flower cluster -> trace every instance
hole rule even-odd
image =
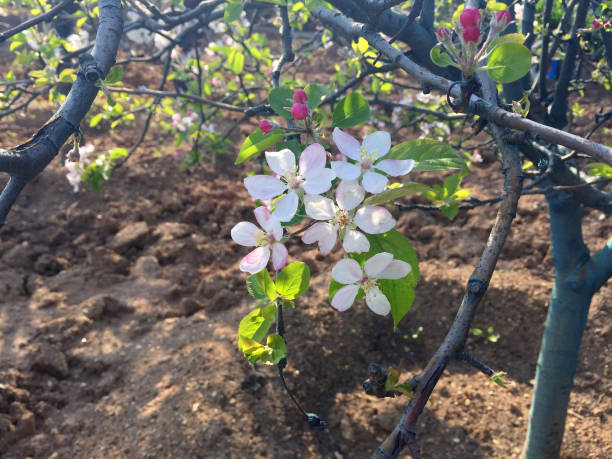
[[[231,231],[232,240],[244,246],[255,247],[240,263],[240,270],[253,274],[263,270],[270,261],[277,272],[286,265],[288,257],[282,225],[290,225],[302,205],[307,216],[315,221],[302,235],[302,241],[307,244],[317,243],[322,254],[330,253],[340,238],[345,253],[367,253],[371,248],[366,234],[381,234],[390,231],[397,222],[385,207],[369,205],[364,201],[367,193],[375,195],[384,191],[388,182],[388,176],[395,177],[406,175],[415,166],[414,161],[383,159],[391,147],[390,134],[379,131],[366,136],[362,143],[336,127],[332,136],[341,154],[338,160],[327,163],[328,154],[322,144],[314,143],[306,147],[296,161],[296,155],[289,149],[264,153],[267,165],[275,175],[253,175],[244,179],[245,188],[254,199],[271,203],[272,211],[263,205],[255,209],[255,216],[261,228],[249,222],[239,222]],[[367,260],[363,268],[354,259],[344,258],[332,268],[332,279],[346,285],[338,290],[331,304],[341,312],[351,306],[360,288],[365,293],[367,305],[376,313],[384,315],[390,313],[390,303],[377,284],[377,279],[400,279],[408,274],[411,265],[401,260],[394,260],[392,253],[377,253]],[[294,98],[295,104],[301,104],[307,96],[303,91],[296,91]],[[260,127],[265,133],[269,126],[262,122]]]
[[[511,13],[507,10],[502,10],[495,13],[490,17],[488,36],[483,44],[479,49],[478,45],[482,40],[484,34],[482,28],[483,18],[480,11],[476,8],[467,8],[462,11],[456,30],[459,37],[459,47],[454,43],[451,30],[447,27],[439,28],[436,32],[438,40],[445,48],[457,64],[452,64],[461,69],[466,78],[471,77],[477,70],[479,65],[485,58],[484,54],[488,46],[508,25],[511,21]]]
[[[174,113],[172,116],[172,127],[180,131],[180,132],[184,132],[192,126],[196,121],[198,117],[196,113],[189,109],[184,116],[179,113]]]

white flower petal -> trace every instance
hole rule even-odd
[[[360,160],[361,153],[361,146],[357,140],[353,137],[336,127],[333,131],[332,135],[334,141],[341,153],[350,158],[357,161]]]
[[[356,180],[342,180],[336,190],[336,200],[341,210],[351,210],[358,206],[363,200],[365,196],[365,190],[360,186]]]
[[[287,222],[291,220],[295,214],[297,210],[299,199],[296,193],[292,191],[288,193],[276,202],[274,210],[272,213],[272,216],[283,222]]]
[[[271,199],[283,193],[288,187],[279,180],[280,179],[267,175],[254,175],[256,176],[251,176],[244,179],[244,183],[247,190],[252,197],[256,199],[266,200]]]
[[[271,249],[272,255],[272,260],[273,268],[278,271],[282,269],[287,263],[288,257],[288,252],[284,244],[278,242],[271,245]]]
[[[351,258],[344,258],[336,263],[332,269],[332,278],[342,284],[351,284],[360,281],[363,277],[363,270],[357,261]]]
[[[335,217],[335,211],[333,202],[331,199],[318,195],[305,195],[304,198],[305,209],[308,216],[316,220],[329,220]]]
[[[384,233],[390,230],[394,227],[396,222],[388,210],[379,206],[364,206],[357,211],[354,218],[354,223],[365,232],[369,234],[379,234]]]
[[[260,225],[265,231],[267,233],[272,235],[277,241],[281,239],[283,232],[282,227],[279,220],[270,213],[269,209],[264,206],[260,206],[254,210],[255,217]]]
[[[358,231],[349,229],[346,232],[345,236],[343,240],[343,247],[346,252],[351,253],[360,253],[369,251],[370,247],[369,241],[366,236],[362,233]]]
[[[410,172],[414,168],[415,164],[415,160],[382,160],[374,165],[374,168],[384,172],[391,176],[395,177],[404,175]]]
[[[384,131],[377,131],[373,133],[366,136],[364,140],[362,145],[363,149],[373,156],[374,161],[375,160],[387,154],[390,149],[391,145],[391,141],[390,134]]]
[[[333,307],[342,312],[346,310],[351,307],[359,290],[359,286],[355,285],[348,285],[339,289],[335,294],[333,298],[331,303]]]
[[[263,232],[257,226],[252,223],[248,222],[240,222],[234,226],[231,231],[231,236],[234,241],[239,244],[245,246],[255,246],[256,244],[257,236]]]
[[[315,176],[321,169],[325,168],[327,156],[325,149],[319,143],[315,143],[305,148],[301,154],[299,161],[299,174],[308,179],[314,174]]]
[[[247,272],[253,274],[257,273],[264,269],[268,262],[270,257],[270,250],[268,246],[263,247],[258,247],[252,251],[244,257],[240,264],[240,271]]]
[[[378,274],[377,278],[382,279],[400,279],[406,276],[411,270],[411,265],[408,263],[401,260],[393,260],[383,271]]]
[[[364,270],[368,277],[369,278],[379,278],[378,274],[385,270],[393,260],[393,254],[386,252],[382,252],[376,254],[367,260],[364,265]]]
[[[307,244],[318,242],[319,247],[321,254],[329,253],[336,243],[338,227],[326,222],[318,222],[305,231],[302,237],[302,241]]]
[[[373,194],[381,193],[384,190],[388,180],[386,177],[378,173],[368,170],[364,175],[362,179],[362,184],[365,190]]]
[[[286,175],[288,173],[296,171],[296,163],[295,156],[291,150],[285,148],[277,152],[265,152],[266,159],[269,166],[272,171],[282,176]]]
[[[366,303],[371,310],[377,314],[382,315],[387,315],[391,310],[390,304],[386,296],[382,293],[378,287],[372,287],[366,294]]]
[[[361,173],[361,169],[356,165],[350,163],[346,161],[331,161],[330,164],[337,177],[344,180],[354,180],[358,178]]]
[[[319,170],[317,174],[314,174],[305,181],[302,187],[306,193],[311,194],[319,194],[327,192],[331,187],[331,181],[337,176],[333,170],[326,168],[324,168]]]

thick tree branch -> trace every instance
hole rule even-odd
[[[567,118],[568,100],[570,81],[574,75],[576,58],[579,50],[579,29],[584,28],[586,21],[586,16],[589,8],[590,0],[580,0],[576,10],[576,14],[572,28],[565,55],[556,87],[554,101],[551,107],[549,117],[549,123],[556,128],[563,128],[567,123]]]
[[[99,0],[100,21],[93,55],[85,54],[80,57],[80,71],[64,103],[52,118],[27,142],[8,151],[0,152],[0,171],[9,172],[11,178],[0,198],[0,227],[4,224],[8,213],[17,196],[26,183],[33,179],[50,163],[66,140],[78,130],[79,124],[90,108],[98,92],[95,82],[99,79],[105,77],[114,61],[122,31],[122,9],[120,0]]]
[[[512,112],[508,112],[489,102],[475,95],[471,95],[468,106],[465,111],[477,114],[502,126],[523,131],[552,143],[563,145],[569,148],[583,152],[602,162],[612,165],[612,149],[608,147],[561,130],[540,124]],[[423,88],[430,89],[435,88],[446,94],[450,92],[451,96],[460,99],[462,94],[459,86],[455,85],[451,88],[451,82],[445,78],[435,75],[418,65],[392,46],[378,34],[372,31],[367,25],[352,22],[341,14],[319,7],[313,13],[325,25],[341,32],[353,40],[362,35],[374,48],[380,51],[419,82]]]

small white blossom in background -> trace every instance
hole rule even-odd
[[[76,156],[73,149],[68,152],[66,161],[65,162],[65,166],[68,170],[66,175],[67,179],[72,186],[75,193],[79,191],[80,185],[82,181],[82,175],[85,169],[94,159],[94,146],[90,143],[89,143],[79,148],[79,161],[74,161],[70,160],[71,157]]]
[[[380,315],[387,315],[391,310],[390,304],[387,298],[380,289],[377,282],[378,279],[389,279],[396,280],[405,277],[411,270],[411,265],[401,260],[394,260],[392,253],[382,252],[373,256],[366,261],[363,267],[354,259],[346,258],[339,261],[332,269],[332,279],[346,286],[340,288],[335,294],[332,300],[332,306],[340,311],[344,311],[351,307],[358,293],[360,288],[364,290],[366,303],[371,310]]]

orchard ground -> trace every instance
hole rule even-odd
[[[74,195],[59,157],[23,192],[0,233],[0,450],[6,458],[199,457],[346,457],[367,457],[395,426],[407,401],[402,398],[380,400],[366,396],[360,386],[372,361],[388,367],[402,362],[406,379],[419,372],[442,340],[456,313],[464,288],[485,243],[497,210],[494,205],[461,212],[452,223],[440,213],[391,210],[420,257],[420,279],[413,308],[394,333],[391,318],[376,316],[361,301],[342,314],[330,307],[326,294],[333,258],[321,256],[315,247],[289,242],[290,258],[307,262],[312,272],[312,288],[286,314],[286,339],[288,347],[288,382],[305,408],[329,422],[326,432],[311,431],[283,391],[274,368],[249,365],[236,347],[238,321],[253,307],[237,264],[248,250],[230,241],[230,229],[240,220],[252,220],[252,204],[241,182],[246,170],[232,165],[235,152],[191,170],[179,170],[181,159],[173,157],[172,135],[152,128],[136,154],[105,183],[101,195],[84,186]],[[455,361],[448,367],[416,427],[424,458],[518,457],[525,434],[536,363],[553,276],[547,212],[544,196],[524,196],[488,292],[473,324],[484,333],[469,339],[468,350],[495,370],[507,372],[508,388],[500,388],[469,366]],[[609,284],[593,298],[568,415],[562,453],[565,458],[612,458],[611,308],[612,288]],[[54,107],[33,104],[27,112],[3,123],[0,142],[5,148],[28,138],[50,117]],[[490,152],[481,150],[483,160],[463,182],[480,199],[496,196],[502,185],[501,165]],[[140,132],[136,127],[109,130],[102,122],[98,129],[85,129],[85,137],[100,151],[133,145]],[[592,250],[601,247],[612,230],[612,222],[599,211],[588,210],[585,219],[585,240]],[[231,135],[237,147],[255,126],[255,120]],[[440,183],[440,174],[422,173],[418,177],[427,183]],[[595,107],[576,123],[584,132]],[[393,144],[410,138],[409,130],[392,138]],[[132,74],[132,86],[143,84]],[[413,197],[405,202],[425,202]]]

